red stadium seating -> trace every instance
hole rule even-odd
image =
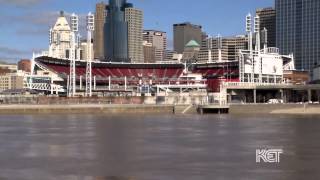
[[[152,78],[154,84],[157,83],[165,84],[169,83],[176,83],[176,79],[180,77],[184,69],[180,68],[128,68],[94,67],[92,69],[92,76],[96,76],[98,82],[107,82],[109,76],[113,78],[117,78],[121,79],[122,78],[127,77],[128,81],[128,84],[139,84],[139,78]],[[70,67],[65,65],[51,64],[45,64],[48,68],[52,70],[58,74],[61,74],[65,76],[69,76]],[[76,67],[76,75],[79,79],[80,76],[85,77],[86,75],[86,67]],[[123,83],[123,81],[119,82],[113,80],[112,83]]]
[[[175,83],[186,84],[191,82],[178,80],[183,73],[184,69],[183,65],[137,65],[126,65],[108,64],[102,65],[102,63],[98,63],[92,65],[92,75],[96,77],[97,83],[108,83],[108,78],[111,77],[112,83],[121,85],[124,84],[124,77],[127,77],[127,85],[135,85],[139,84],[142,78],[143,83],[148,82],[151,80],[153,84],[177,84]],[[198,67],[196,66],[192,72],[202,74],[203,78],[207,80],[208,87],[209,91],[215,92],[219,91],[219,87],[222,81],[228,81],[235,82],[239,81],[239,70],[237,64],[231,64],[230,66],[226,64],[211,64],[207,66],[203,65]],[[69,75],[70,69],[68,61],[64,61],[62,60],[49,58],[41,59],[37,60],[37,62],[65,78]],[[84,78],[86,75],[86,68],[85,63],[80,64],[82,65],[77,64],[76,71],[77,80],[81,76]]]

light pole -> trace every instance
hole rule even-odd
[[[91,97],[92,95],[92,56],[92,33],[94,30],[94,16],[90,11],[89,14],[87,16],[87,57],[86,74],[86,92],[85,92],[87,97]]]

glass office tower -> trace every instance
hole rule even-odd
[[[125,20],[125,9],[129,7],[132,7],[132,4],[130,4],[126,3],[126,0],[109,0],[109,4],[107,7],[107,13],[106,22],[104,28],[105,38],[104,36],[105,50],[105,55],[106,61],[117,62],[129,62],[128,53],[128,24]]]
[[[320,0],[275,0],[276,14],[276,35],[277,47],[279,47],[282,54],[286,54],[293,53],[295,57],[296,64],[296,68],[300,70],[307,70],[311,72],[314,66],[320,62]]]

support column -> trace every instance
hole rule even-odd
[[[283,90],[284,98],[284,103],[288,103],[289,99],[288,101],[288,90]]]
[[[202,107],[200,107],[199,110],[200,110],[200,114],[203,115],[204,113],[204,111]]]
[[[127,89],[127,77],[125,75],[125,92]]]
[[[109,87],[108,88],[110,92],[111,88],[111,77],[110,75],[108,80],[109,82]]]
[[[70,78],[68,74],[67,79],[67,93],[69,97],[69,93],[70,83]]]
[[[53,77],[51,77],[51,82],[50,87],[51,91],[51,95],[53,95]]]
[[[257,102],[257,90],[255,88],[253,91],[254,104],[258,103]]]
[[[80,84],[79,87],[80,85],[80,90],[82,90],[82,76],[80,76]]]
[[[94,76],[94,90],[96,90],[96,76]]]
[[[308,102],[309,104],[312,100],[312,90],[310,89],[308,89]]]
[[[283,102],[284,103],[285,103],[284,94],[284,90],[282,89],[280,89],[280,93],[281,99]]]
[[[229,94],[231,95],[227,95],[227,100],[228,98],[227,103],[231,103],[232,101],[232,93]],[[227,94],[228,94],[228,93],[227,92]]]

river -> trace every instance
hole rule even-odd
[[[256,115],[249,116],[223,115],[145,115],[87,115],[0,115],[0,179],[29,180],[120,180],[236,180],[276,180],[320,179],[320,116]],[[256,150],[264,148],[279,148],[283,150],[279,163],[256,163]]]

